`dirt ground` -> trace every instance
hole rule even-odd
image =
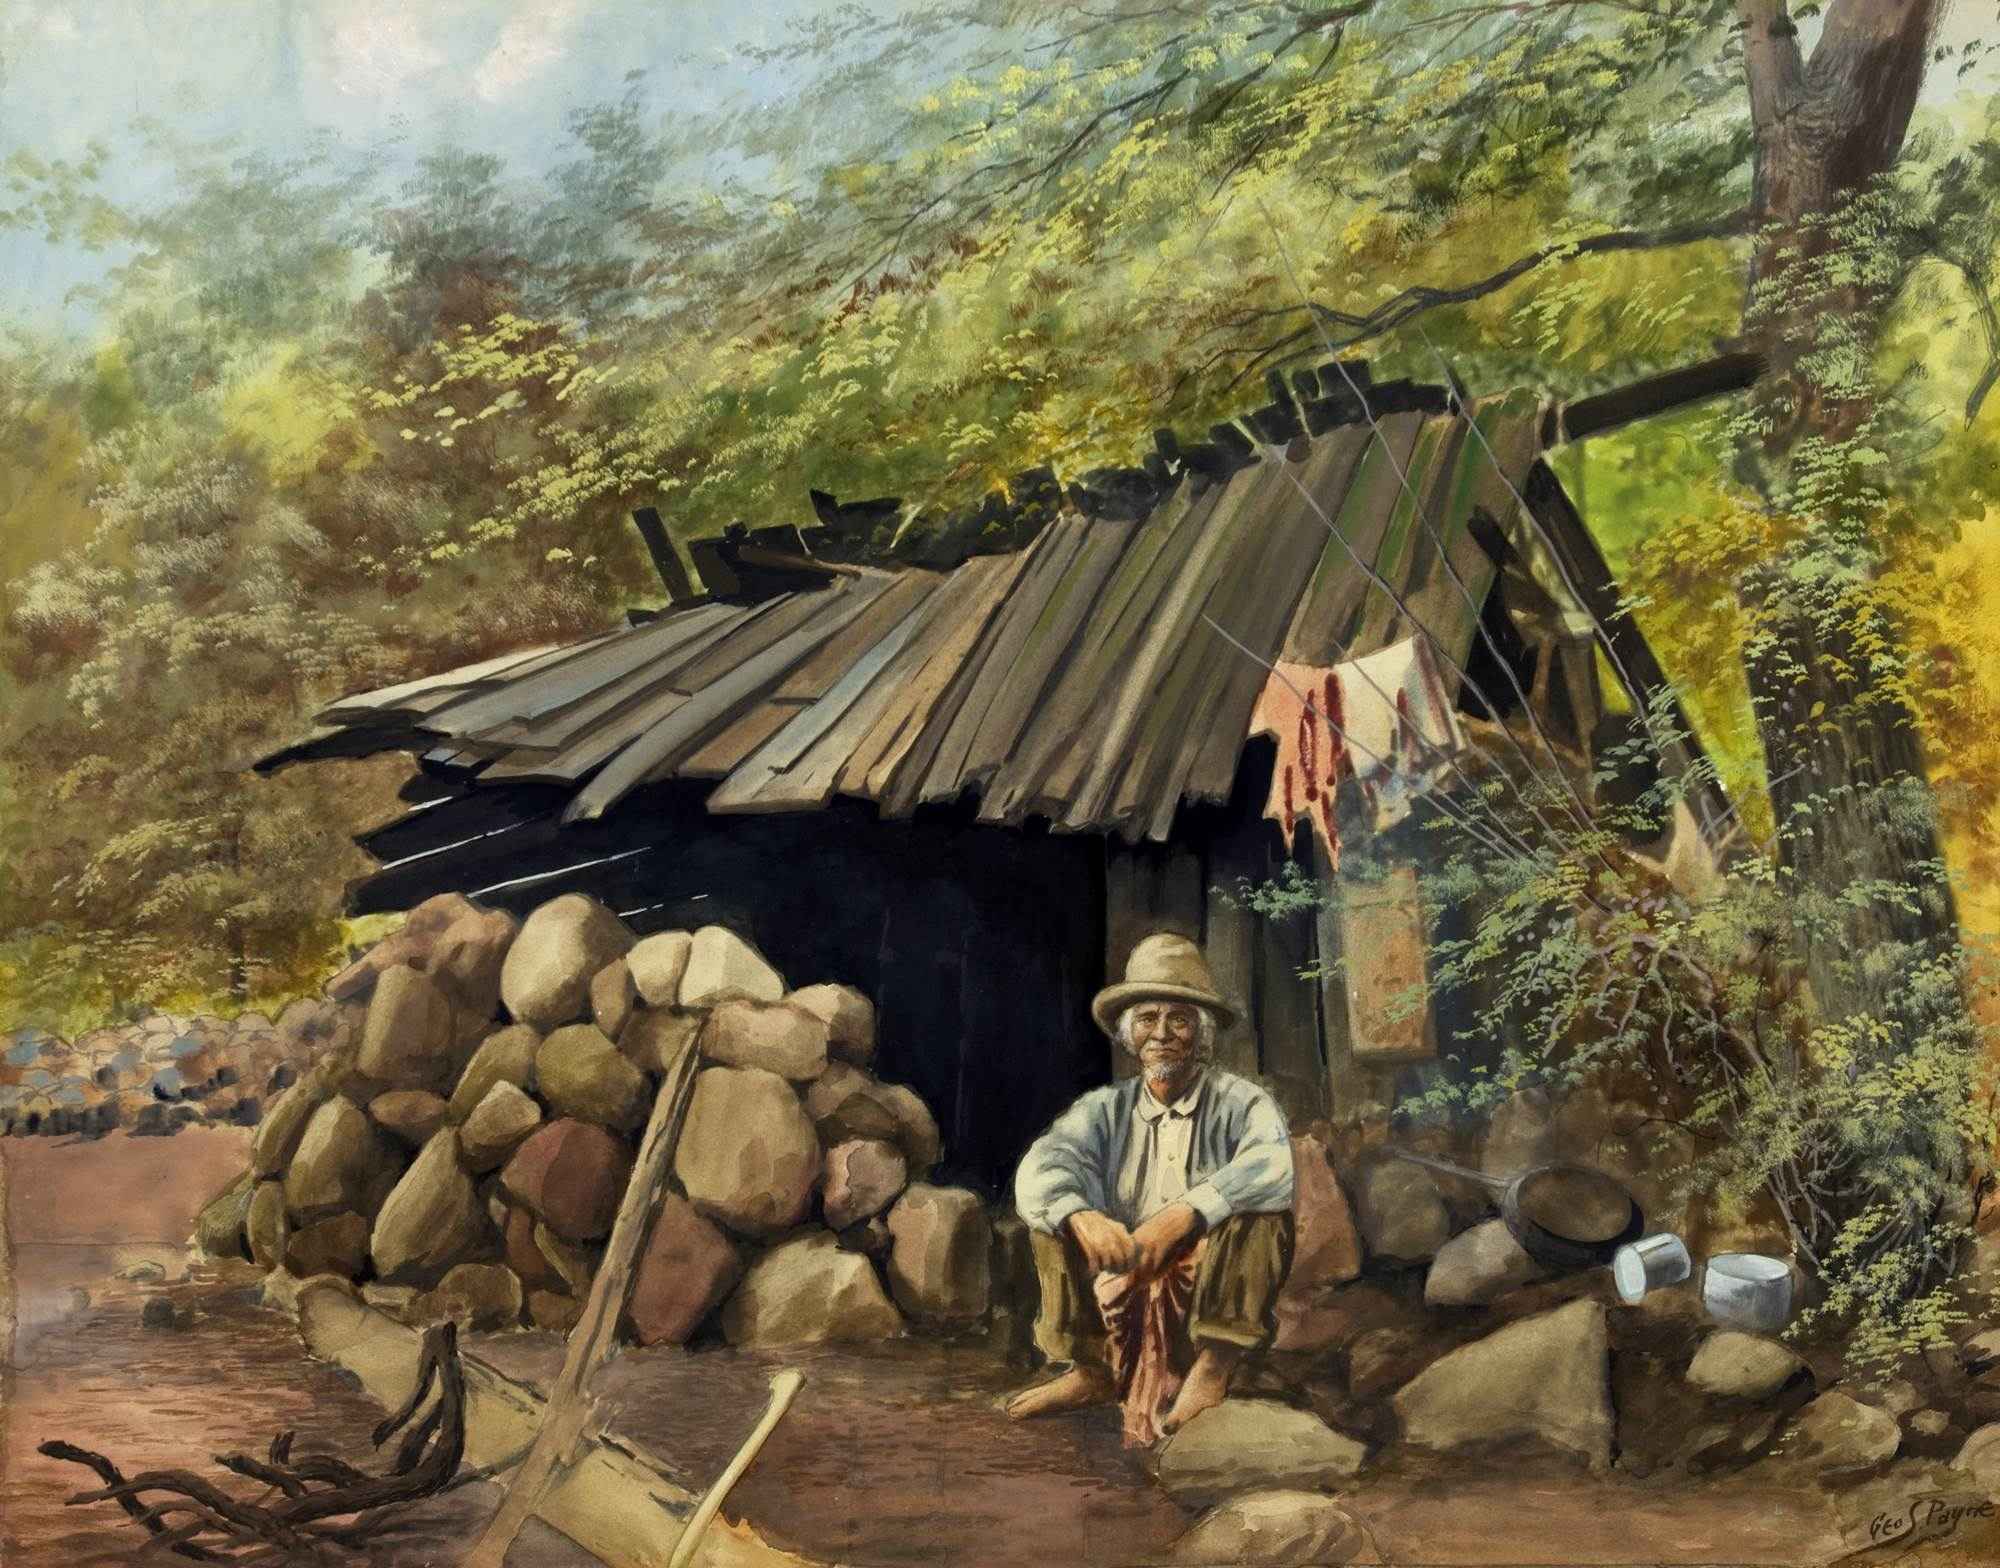
[[[109,1507],[66,1508],[62,1499],[90,1478],[34,1453],[52,1435],[104,1450],[130,1465],[202,1465],[210,1453],[263,1446],[281,1428],[356,1459],[379,1412],[344,1373],[303,1357],[290,1322],[255,1305],[253,1290],[190,1263],[182,1243],[199,1203],[241,1166],[243,1134],[209,1129],[166,1139],[0,1141],[13,1242],[16,1330],[0,1408],[0,1565],[27,1568],[130,1562],[136,1535]],[[676,1462],[697,1489],[718,1471],[762,1410],[775,1367],[800,1365],[807,1387],[730,1504],[775,1543],[827,1561],[857,1564],[1108,1565],[1153,1559],[1192,1519],[1149,1483],[1141,1455],[1120,1447],[1116,1418],[1100,1411],[1024,1426],[1006,1421],[995,1401],[1022,1376],[981,1347],[910,1340],[870,1349],[755,1356],[721,1348],[629,1352],[612,1365],[604,1389],[615,1427]],[[1796,1484],[1593,1477],[1562,1463],[1508,1465],[1399,1460],[1371,1472],[1344,1496],[1379,1548],[1360,1560],[1398,1565],[1826,1564],[1866,1540],[1867,1498],[1836,1501]],[[367,1559],[393,1568],[452,1562],[497,1495],[481,1485],[417,1511],[413,1532]],[[480,1336],[469,1348],[512,1374],[545,1383],[561,1360],[561,1341],[543,1333]],[[568,1568],[593,1561],[539,1526],[516,1545],[512,1568]],[[186,1330],[147,1332],[138,1322],[145,1296],[163,1289],[194,1313]],[[164,1266],[165,1286],[116,1276],[148,1259]],[[10,1300],[0,1263],[0,1333]]]

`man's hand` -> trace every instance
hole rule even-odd
[[[1143,1280],[1160,1274],[1200,1229],[1200,1216],[1193,1206],[1184,1201],[1168,1205],[1138,1227],[1130,1236],[1135,1273]]]
[[[1122,1224],[1099,1212],[1084,1210],[1072,1215],[1066,1223],[1092,1273],[1122,1272],[1131,1266],[1134,1255],[1134,1237]]]

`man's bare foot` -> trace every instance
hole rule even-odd
[[[1100,1368],[1077,1366],[1047,1382],[1024,1390],[1012,1397],[1005,1407],[1008,1417],[1019,1420],[1110,1402],[1115,1398],[1115,1386],[1108,1372]]]
[[[1203,1347],[1171,1407],[1159,1424],[1162,1434],[1170,1436],[1202,1412],[1220,1403],[1226,1398],[1232,1376],[1243,1354],[1242,1347],[1211,1342]]]

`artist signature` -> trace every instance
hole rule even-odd
[[[1885,1545],[1913,1538],[1935,1539],[1953,1534],[1968,1521],[2000,1519],[2000,1508],[1991,1500],[1969,1495],[1923,1494],[1910,1499],[1906,1511],[1877,1513],[1869,1523],[1869,1545]]]

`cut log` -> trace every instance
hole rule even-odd
[[[695,1492],[674,1478],[668,1466],[627,1440],[603,1434],[584,1440],[574,1458],[540,1497],[535,1514],[612,1568],[656,1568],[669,1561],[698,1502]],[[354,1374],[372,1398],[392,1409],[403,1407],[418,1383],[420,1334],[337,1290],[310,1289],[300,1301],[300,1330],[309,1352]],[[547,1404],[535,1389],[468,1355],[462,1356],[466,1393],[465,1464],[481,1468],[505,1462],[531,1445],[546,1425]],[[811,1562],[768,1545],[746,1526],[724,1523],[708,1529],[696,1561],[706,1568],[798,1568]]]
[[[498,1512],[464,1558],[465,1568],[501,1568],[520,1527],[537,1511],[544,1493],[568,1472],[598,1415],[586,1384],[615,1353],[618,1325],[624,1314],[637,1263],[660,1206],[666,1180],[691,1101],[700,1056],[691,1040],[665,1075],[601,1263],[580,1318],[569,1337],[566,1357],[533,1447],[512,1480]]]

